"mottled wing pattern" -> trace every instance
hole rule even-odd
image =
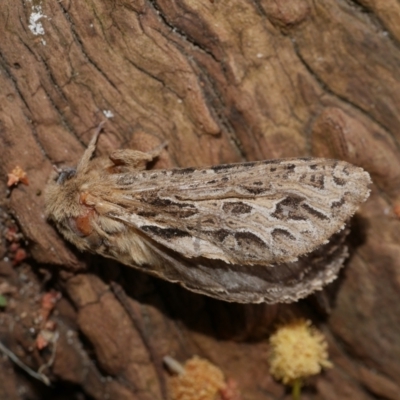
[[[305,297],[316,290],[320,290],[327,284],[333,281],[342,267],[345,259],[348,255],[347,247],[343,244],[349,230],[345,229],[332,236],[330,241],[313,252],[302,256],[297,261],[290,263],[282,263],[278,266],[246,266],[232,264],[228,265],[219,260],[199,259],[189,259],[182,257],[178,254],[168,253],[166,248],[162,249],[153,248],[155,254],[159,253],[160,259],[156,268],[153,264],[140,267],[143,271],[171,281],[179,283],[187,289],[223,300],[244,303],[256,303],[265,302],[273,304],[279,302],[293,302]]]
[[[326,243],[333,234],[343,228],[345,223],[368,196],[369,175],[361,169],[343,161],[312,159],[290,159],[215,166],[203,169],[189,168],[185,169],[142,171],[135,173],[122,173],[112,181],[113,190],[103,200],[109,203],[109,217],[115,218],[133,226],[156,242],[189,258],[218,259],[230,264],[247,265],[268,265],[292,261]]]

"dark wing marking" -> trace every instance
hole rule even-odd
[[[289,159],[250,163],[224,165],[202,169],[188,169],[141,171],[121,174],[111,180],[112,189],[104,200],[109,204],[109,217],[117,219],[136,228],[156,242],[188,258],[200,258],[219,260],[230,264],[247,265],[267,265],[294,261],[300,256],[312,251],[329,240],[333,234],[343,228],[345,223],[368,196],[370,179],[368,173],[359,168],[342,161],[319,159]]]

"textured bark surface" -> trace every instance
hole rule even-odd
[[[284,0],[222,0],[48,1],[5,1],[0,12],[1,37],[0,46],[0,188],[1,197],[0,286],[9,303],[0,313],[0,341],[34,371],[51,360],[51,365],[42,372],[52,380],[51,388],[29,377],[6,357],[0,358],[0,399],[88,399],[155,400],[167,398],[167,374],[161,363],[167,353],[182,361],[196,354],[209,359],[237,382],[244,400],[268,400],[289,397],[284,387],[269,377],[267,359],[267,338],[276,321],[298,315],[309,317],[327,334],[334,368],[311,380],[303,391],[305,399],[399,399],[400,366],[400,243],[400,4],[394,0]],[[53,165],[75,165],[97,124],[108,117],[104,135],[100,136],[99,155],[123,146],[148,151],[168,139],[168,147],[153,167],[195,166],[282,157],[317,156],[343,159],[369,170],[374,182],[371,196],[355,218],[350,238],[351,256],[340,278],[329,289],[329,315],[317,311],[321,301],[307,300],[291,306],[235,305],[208,299],[107,260],[81,254],[65,243],[45,220],[42,193]],[[49,318],[56,323],[57,343],[38,351],[36,339],[41,327],[41,297],[53,289],[63,294]],[[29,185],[6,189],[7,175],[18,164],[28,173]],[[16,224],[23,236],[13,242],[5,239]],[[21,262],[16,255],[18,248],[26,250],[29,257]]]

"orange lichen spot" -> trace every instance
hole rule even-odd
[[[44,324],[46,323],[49,317],[57,302],[61,297],[61,293],[51,290],[43,295],[41,301],[41,308],[40,313],[41,311],[42,320]]]
[[[41,328],[36,338],[35,344],[38,349],[41,350],[48,346],[48,344],[54,341],[56,336],[56,323],[49,318],[57,302],[61,297],[61,293],[53,290],[51,290],[43,295],[41,299],[41,306],[40,310],[41,322]]]
[[[54,322],[54,327],[51,329],[42,329],[38,334],[35,341],[37,349],[41,350],[48,346],[49,343],[54,342],[55,337],[56,338],[57,334],[55,331],[55,324]]]
[[[14,266],[16,266],[18,265],[28,257],[27,252],[22,248],[17,248],[14,254],[13,255],[12,262]]]
[[[29,183],[26,172],[21,168],[21,167],[17,166],[8,174],[8,178],[7,185],[9,187],[16,185],[18,185],[18,183],[22,183],[25,185],[29,185]]]
[[[320,373],[323,367],[327,368],[333,365],[328,359],[327,346],[326,340],[323,334],[315,328],[311,326],[311,322],[303,319],[298,319],[279,327],[269,340],[271,347],[269,359],[271,375],[276,379],[281,381],[285,384],[293,384],[300,379]]]
[[[179,375],[171,377],[170,382],[170,392],[172,400],[221,400],[221,391],[225,389],[226,385],[224,375],[220,369],[206,360],[202,359],[198,356],[194,356],[184,364],[182,372]]]
[[[22,234],[18,230],[17,226],[8,226],[4,231],[4,236],[8,243],[8,252],[14,266],[18,265],[28,257],[26,250],[21,247],[23,242],[22,243],[23,238]]]

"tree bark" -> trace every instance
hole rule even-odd
[[[263,400],[289,397],[283,386],[272,379],[268,371],[266,338],[277,322],[301,315],[314,321],[327,335],[334,368],[315,378],[303,389],[304,399],[398,399],[400,391],[400,301],[400,242],[400,5],[394,0],[319,0],[218,0],[56,1],[5,1],[0,12],[1,39],[0,44],[0,227],[3,233],[0,246],[0,283],[8,304],[0,314],[0,341],[33,370],[51,361],[43,373],[51,379],[52,388],[30,377],[6,357],[0,361],[0,399],[85,399],[166,400],[168,374],[161,364],[166,354],[183,361],[196,354],[209,359],[237,382],[244,400]],[[153,167],[198,166],[272,158],[313,156],[344,159],[369,171],[373,180],[371,196],[354,219],[350,236],[351,255],[340,278],[328,289],[329,304],[320,312],[315,297],[292,305],[236,305],[205,298],[108,260],[82,254],[67,244],[45,219],[43,192],[53,165],[76,165],[98,123],[107,119],[96,153],[103,154],[122,147],[148,151],[167,140],[169,145]],[[57,342],[39,350],[36,337],[43,326],[41,296],[54,290],[62,294],[49,318],[56,323]],[[29,186],[6,187],[7,176],[18,164],[28,174]],[[30,256],[25,259],[15,254],[22,249]]]

